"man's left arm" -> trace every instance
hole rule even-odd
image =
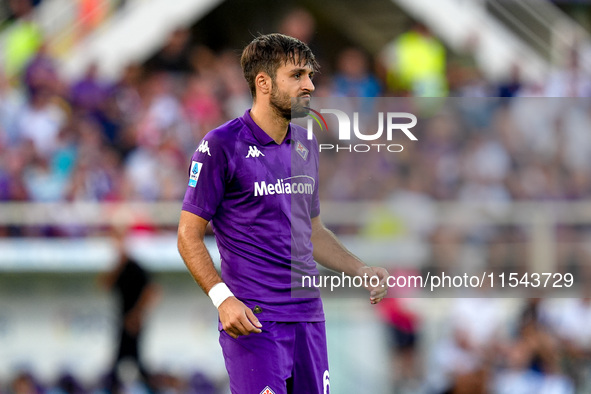
[[[367,288],[370,293],[370,301],[373,305],[379,302],[385,297],[387,291],[386,281],[389,274],[386,269],[379,267],[369,267],[349,251],[343,245],[330,230],[325,227],[318,215],[311,219],[312,223],[312,234],[311,239],[313,246],[313,256],[316,261],[325,267],[337,271],[342,272],[350,276],[360,276],[366,278]],[[370,287],[370,278],[375,276],[379,277],[379,283],[377,287]]]

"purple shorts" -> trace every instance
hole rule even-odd
[[[252,334],[234,339],[224,331],[220,331],[220,342],[230,380],[230,386],[232,394],[288,394],[295,393],[318,394],[329,394],[329,381],[327,347],[324,322],[276,322],[262,321],[263,332],[258,334]]]

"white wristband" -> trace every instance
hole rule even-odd
[[[208,293],[208,295],[212,301],[215,307],[217,308],[228,298],[234,296],[234,295],[230,290],[225,283],[221,282],[213,286]]]

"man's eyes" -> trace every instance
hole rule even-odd
[[[300,79],[303,75],[303,73],[295,73],[294,76],[295,79]],[[310,73],[309,76],[310,79],[312,80],[314,77],[314,73]]]

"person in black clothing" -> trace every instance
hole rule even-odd
[[[117,371],[122,361],[129,360],[135,364],[143,380],[147,383],[148,375],[141,358],[140,344],[146,313],[149,307],[153,304],[158,291],[149,273],[136,262],[133,258],[129,257],[125,250],[125,236],[124,232],[117,232],[113,238],[117,246],[119,256],[118,261],[114,268],[103,277],[103,284],[117,296],[119,319],[118,325],[119,339],[118,347],[111,374],[116,386],[120,384]]]

